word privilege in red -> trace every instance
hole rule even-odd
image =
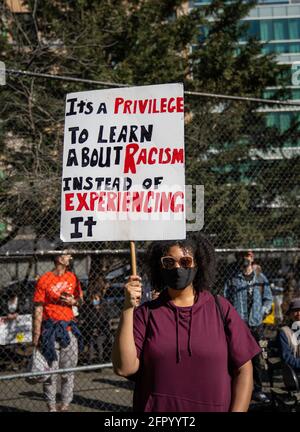
[[[183,113],[184,111],[184,102],[183,97],[178,97],[146,99],[138,100],[125,99],[121,97],[115,98],[114,107],[114,114],[151,114],[168,113],[172,113],[176,112]]]
[[[184,193],[181,191],[172,192],[158,191],[131,191],[117,192],[99,191],[101,192],[77,193],[65,193],[65,211],[80,211],[115,212],[153,213],[165,213],[169,212],[174,213],[180,213],[184,212]]]

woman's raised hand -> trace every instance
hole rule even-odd
[[[125,285],[125,308],[129,308],[138,306],[140,303],[142,295],[142,288],[141,279],[139,276],[135,276],[131,275],[128,280],[128,281]]]

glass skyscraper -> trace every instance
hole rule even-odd
[[[300,0],[259,0],[257,6],[252,9],[247,17],[243,20],[249,24],[248,35],[257,37],[262,42],[262,53],[275,53],[278,63],[290,65],[290,71],[289,80],[290,98],[300,103]],[[282,131],[287,130],[291,124],[292,112],[288,111],[287,108],[270,108],[267,120],[269,126],[275,125]],[[209,4],[211,0],[196,0],[189,3],[190,8],[203,6]],[[272,98],[276,89],[270,87],[265,89],[264,98]],[[300,108],[292,107],[293,114],[298,111],[300,120]],[[246,42],[246,36],[240,42],[241,45]]]
[[[261,0],[258,6],[251,10],[249,16],[245,19],[249,24],[249,34],[254,35],[260,39],[262,43],[262,52],[267,53],[276,53],[278,63],[290,64],[290,80],[289,85],[292,99],[300,102],[300,1],[292,0],[270,1],[272,0]],[[268,116],[268,121],[269,125],[276,125],[283,131],[287,129],[290,125],[290,121],[293,114],[285,109],[276,108],[271,111]],[[275,89],[269,88],[265,90],[265,97],[271,97]],[[294,114],[297,108],[292,109]]]
[[[300,71],[297,75],[298,65],[300,69],[300,0],[260,0],[257,6],[251,10],[249,15],[243,20],[249,24],[248,35],[257,37],[262,43],[262,52],[267,53],[276,53],[278,62],[292,65],[291,84],[293,88],[293,98],[300,100]],[[191,7],[196,7],[211,3],[209,0],[196,0],[189,2]],[[245,43],[245,39],[240,41],[241,44]]]

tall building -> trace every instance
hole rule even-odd
[[[289,82],[290,98],[300,103],[300,0],[259,0],[257,6],[252,9],[249,14],[243,21],[249,23],[248,36],[255,36],[261,41],[263,53],[275,53],[277,58],[278,63],[290,65]],[[293,107],[291,112],[287,108],[275,107],[268,109],[269,113],[267,117],[267,122],[269,126],[276,126],[283,132],[289,128],[291,123],[291,119],[296,116],[300,121],[300,108]],[[195,0],[189,2],[190,8],[199,7],[209,4],[212,0]],[[264,98],[272,98],[276,90],[276,87],[270,87],[265,89]],[[246,43],[247,35],[240,42],[241,45]],[[298,142],[296,151],[300,150]]]
[[[262,53],[275,53],[277,57],[277,61],[282,64],[286,64],[290,65],[289,87],[290,87],[290,98],[299,102],[300,100],[300,0],[260,0],[259,5],[251,10],[249,16],[243,20],[249,23],[249,35],[254,35],[262,41]],[[294,107],[292,112],[284,108],[273,108],[268,116],[268,121],[269,125],[277,125],[281,131],[287,130],[290,125],[293,113],[298,109]],[[272,98],[275,88],[267,88],[264,96],[267,98]]]
[[[288,86],[290,90],[288,98],[300,103],[300,0],[259,0],[257,4],[242,21],[248,23],[248,34],[238,42],[242,45],[246,43],[247,37],[254,36],[261,42],[261,53],[276,53],[277,63],[289,65],[288,72]],[[249,162],[235,165],[235,170],[241,173],[240,181],[251,182],[255,189],[256,181],[256,173],[264,172],[265,168],[269,173],[275,172],[278,167],[284,165],[284,161],[300,154],[300,140],[297,134],[284,134],[291,126],[293,121],[297,120],[299,132],[300,114],[300,106],[269,105],[261,111],[266,111],[264,116],[267,126],[276,128],[283,136],[282,146],[276,150],[268,151],[259,151],[255,149],[251,152]],[[271,204],[266,204],[262,201],[256,206],[257,214],[261,213],[266,221],[271,220],[275,227],[275,219],[279,222],[285,218],[289,218],[288,213],[285,213],[285,209],[292,209],[291,204],[284,203],[283,187]],[[297,246],[298,244],[293,232],[281,234],[279,229],[270,243],[271,247]],[[189,8],[200,7],[210,4],[211,0],[196,0],[189,2]],[[265,89],[263,97],[267,99],[273,99],[278,87],[269,87]],[[298,197],[297,184],[290,185],[290,193]],[[225,173],[223,181],[228,181],[226,175],[226,168],[230,173],[231,165],[225,168],[221,167],[220,172]],[[286,172],[286,176],[296,180],[295,172]],[[296,213],[296,208],[290,211]]]
[[[257,6],[251,10],[248,16],[243,20],[249,24],[248,35],[255,36],[262,42],[262,53],[277,53],[278,63],[291,64],[291,85],[293,89],[292,94],[293,99],[300,100],[300,0],[259,0]],[[190,8],[197,7],[209,4],[211,0],[195,0],[189,2]],[[245,43],[246,36],[240,43]]]

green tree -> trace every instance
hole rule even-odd
[[[268,115],[258,110],[267,109],[264,104],[205,98],[189,98],[188,103],[194,120],[187,125],[187,176],[190,183],[203,184],[205,188],[205,231],[215,236],[217,245],[238,247],[271,246],[275,237],[299,239],[299,218],[293,216],[299,213],[299,194],[297,190],[299,182],[299,157],[288,155],[281,150],[290,145],[299,145],[299,118],[295,114],[288,128],[283,131],[277,123],[270,127]],[[229,3],[217,0],[205,9],[205,16],[211,18],[204,23],[202,36],[192,52],[192,79],[189,83],[189,88],[202,91],[233,96],[262,97],[264,89],[268,86],[285,86],[287,68],[278,64],[274,55],[261,55],[261,44],[254,38],[245,38],[248,24],[240,22],[257,2],[234,1]],[[273,98],[287,98],[289,94],[286,89],[275,91]],[[240,39],[245,39],[246,44],[239,44]]]
[[[173,82],[184,82],[185,89],[241,96],[261,96],[265,87],[276,83],[281,71],[273,56],[261,54],[261,45],[252,37],[240,46],[239,41],[246,32],[246,24],[241,26],[241,19],[245,17],[255,2],[214,0],[210,5],[187,12],[185,8],[187,3],[179,0],[138,0],[127,2],[119,0],[94,0],[37,2],[29,0],[29,14],[12,14],[5,5],[1,6],[1,20],[3,31],[0,42],[1,57],[10,68],[78,77],[96,80],[139,85]],[[291,231],[299,233],[298,222],[291,219],[297,204],[296,181],[299,176],[295,158],[278,160],[271,164],[264,164],[260,155],[256,161],[250,159],[251,151],[268,151],[283,148],[291,129],[283,133],[275,127],[266,127],[265,114],[257,112],[258,104],[189,96],[186,100],[187,115],[186,136],[187,183],[205,185],[205,231],[218,237],[218,245],[267,244],[274,234],[274,223],[281,221],[281,235]],[[15,235],[20,226],[31,226],[38,237],[56,238],[59,232],[61,157],[63,137],[64,99],[65,93],[96,88],[91,85],[38,78],[9,76],[5,87],[1,88],[1,97],[5,102],[0,107],[1,117],[0,132],[4,178],[0,179],[1,194],[0,198],[1,218],[11,230],[3,234],[3,242]],[[271,204],[281,194],[281,200],[288,200],[293,207],[277,208],[277,217],[265,206]],[[294,141],[298,139],[297,122],[291,126]],[[287,182],[286,171],[293,174]]]

